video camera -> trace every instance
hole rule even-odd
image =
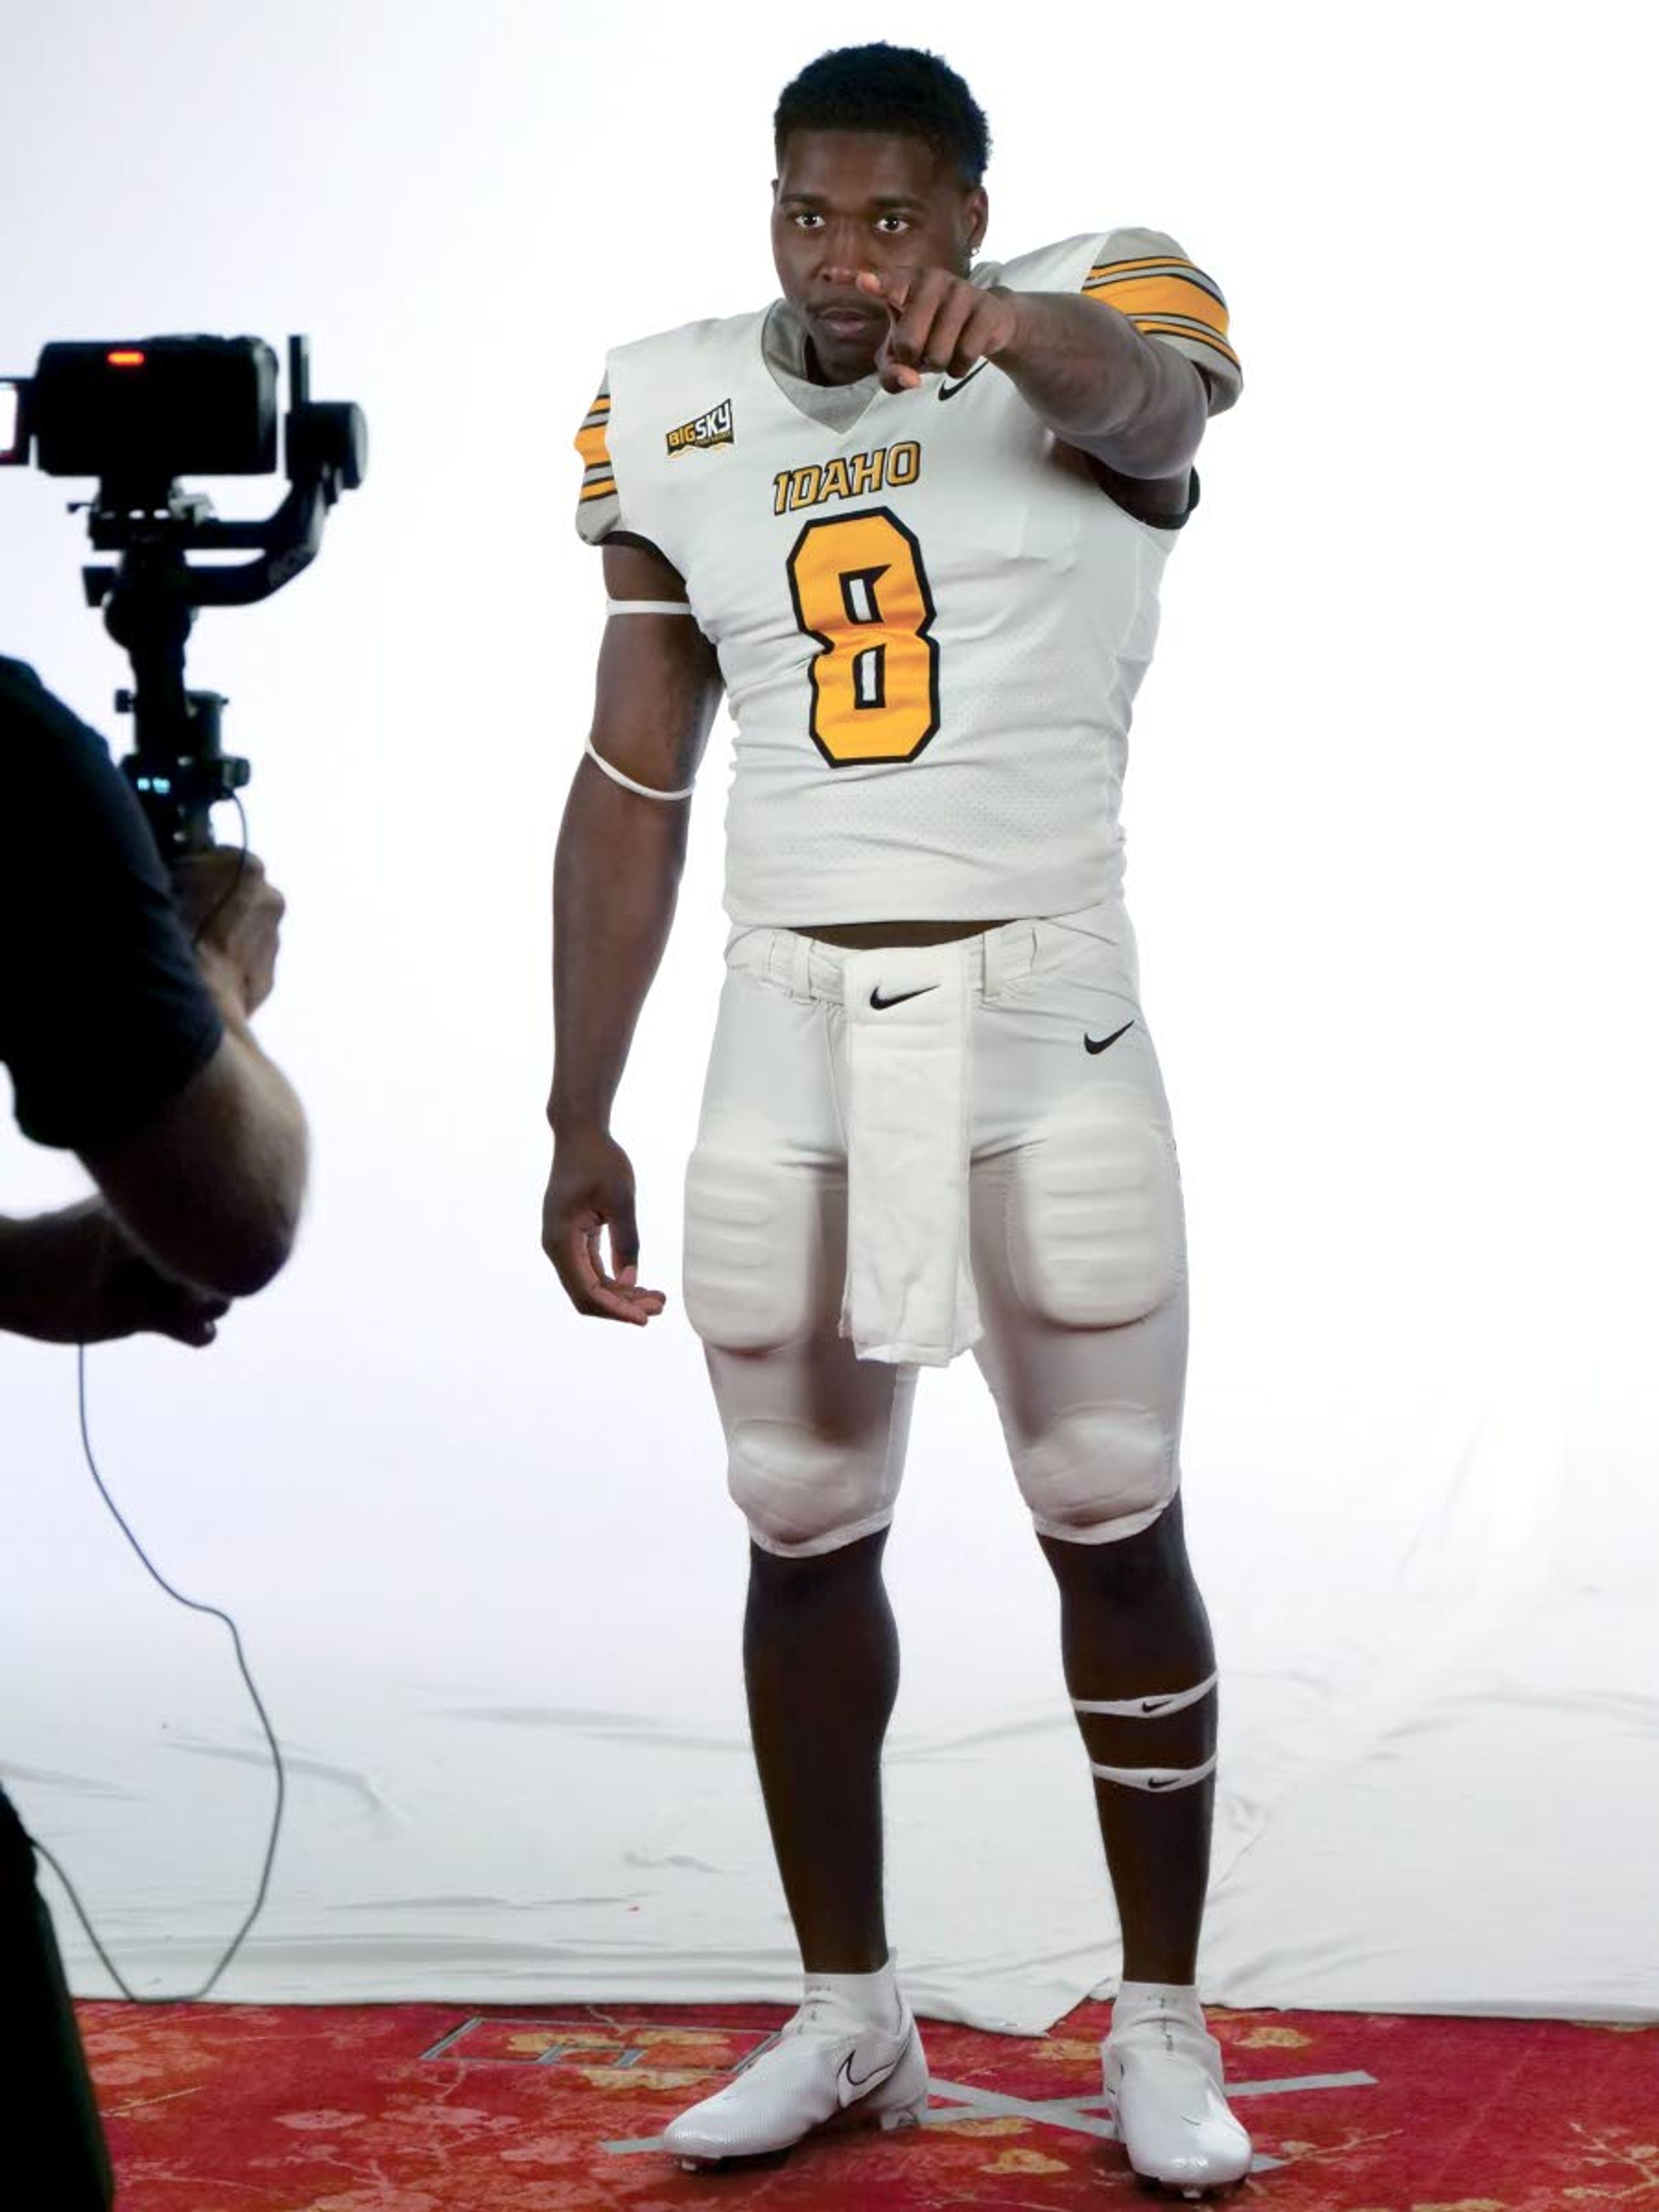
[[[89,606],[103,606],[106,627],[131,660],[134,687],[116,692],[116,711],[134,714],[135,751],[120,762],[167,864],[211,847],[210,809],[249,781],[249,763],[222,751],[222,695],[185,689],[185,647],[198,607],[249,604],[272,595],[316,557],[327,509],[365,479],[367,423],[356,404],[311,401],[307,339],[289,337],[290,404],[284,429],[289,496],[265,522],[218,522],[207,496],[179,489],[183,475],[265,475],[277,468],[277,357],[262,338],[173,336],[124,343],[49,343],[31,380],[0,380],[0,465],[38,464],[49,475],[98,477],[98,496],[70,506],[88,508],[94,548],[122,555],[118,565],[89,564],[82,572]],[[191,567],[188,553],[252,548],[260,557],[244,563]]]

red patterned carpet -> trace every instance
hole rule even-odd
[[[118,2212],[580,2212],[580,2209],[889,2207],[898,2212],[965,2206],[1032,2212],[1168,2202],[1135,2183],[1102,2114],[1096,2046],[1109,2008],[1085,2005],[1043,2038],[1017,2039],[923,2021],[934,2097],[926,2127],[889,2137],[868,2130],[805,2145],[787,2157],[708,2176],[685,2172],[653,2143],[662,2124],[757,2047],[786,2016],[774,2007],[461,2008],[445,2004],[316,2007],[77,2005],[119,2182]],[[1213,2010],[1210,2022],[1226,2050],[1230,2087],[1257,2144],[1257,2172],[1228,2203],[1289,2212],[1659,2212],[1659,2027]]]

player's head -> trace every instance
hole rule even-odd
[[[935,54],[878,43],[825,52],[800,72],[780,97],[773,124],[777,161],[772,222],[775,258],[786,296],[804,313],[819,362],[836,381],[866,374],[888,324],[886,309],[856,286],[856,269],[945,265],[964,274],[985,230],[988,204],[981,180],[990,147],[987,119],[962,78]]]

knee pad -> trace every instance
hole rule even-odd
[[[815,1179],[804,1170],[782,1168],[765,1157],[771,1135],[764,1124],[757,1124],[750,1142],[740,1147],[726,1128],[717,1142],[698,1142],[688,1160],[684,1194],[682,1286],[688,1321],[704,1343],[730,1351],[759,1352],[782,1347],[809,1334],[824,1293],[819,1279],[825,1267]]]
[[[1175,1434],[1163,1417],[1133,1405],[1103,1403],[1077,1407],[1049,1424],[1040,1437],[1014,1455],[1014,1472],[1039,1534],[1076,1541],[1119,1540],[1151,1525],[1164,1511],[1177,1486]]]
[[[1091,1097],[1089,1115],[1053,1124],[1018,1155],[1011,1185],[1007,1221],[1008,1257],[1014,1290],[1021,1303],[1044,1320],[1072,1328],[1115,1327],[1140,1319],[1164,1302],[1181,1279],[1184,1245],[1178,1175],[1172,1138],[1152,1098],[1133,1085],[1104,1085]]]
[[[843,1547],[890,1521],[895,1491],[886,1438],[836,1438],[822,1436],[803,1422],[772,1417],[735,1419],[728,1431],[728,1488],[748,1522],[751,1536],[763,1549],[786,1556],[811,1556]]]

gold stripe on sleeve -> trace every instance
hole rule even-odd
[[[1226,307],[1206,288],[1179,276],[1160,274],[1134,277],[1119,276],[1102,284],[1091,281],[1084,287],[1086,295],[1100,299],[1139,321],[1144,316],[1162,313],[1190,316],[1224,336],[1229,325]]]
[[[1149,269],[1185,268],[1196,270],[1197,265],[1184,257],[1165,253],[1097,264],[1091,269],[1089,281],[1092,282],[1100,277],[1120,273],[1127,274]]]
[[[1212,332],[1195,329],[1187,325],[1148,317],[1134,319],[1136,328],[1145,336],[1157,335],[1179,337],[1214,349],[1242,372],[1242,364],[1237,352],[1222,338]]]
[[[580,430],[574,441],[575,449],[586,465],[591,466],[602,462],[609,463],[610,459],[605,427],[600,424]]]

